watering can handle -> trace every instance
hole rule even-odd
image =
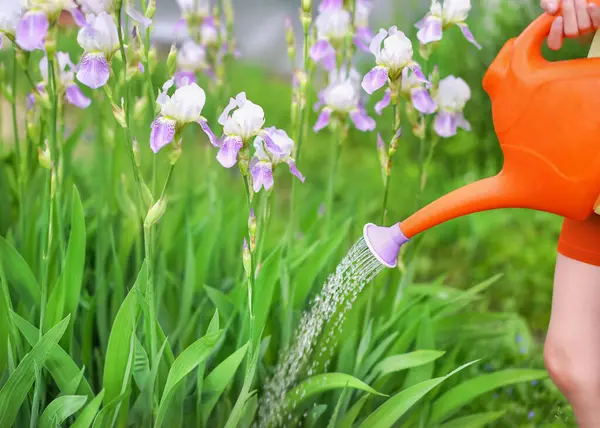
[[[560,4],[556,14],[552,15],[545,13],[532,22],[521,34],[516,41],[525,52],[528,59],[542,59],[541,50],[543,43],[550,31],[553,22],[556,16],[563,12]],[[600,0],[587,0],[588,3],[594,3],[600,7]]]

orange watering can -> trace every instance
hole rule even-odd
[[[367,224],[364,229],[364,237],[373,254],[386,266],[395,267],[400,246],[416,235],[439,224],[467,214],[502,208],[526,208],[553,213],[572,220],[582,221],[594,215],[594,210],[600,203],[600,57],[551,62],[544,59],[541,52],[542,45],[549,32],[554,17],[545,13],[532,23],[517,37],[507,42],[489,68],[483,80],[483,88],[491,99],[493,122],[504,156],[504,166],[497,175],[473,183],[458,189],[429,204],[402,222],[388,228]]]

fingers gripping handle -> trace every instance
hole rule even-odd
[[[518,62],[522,62],[524,66],[530,65],[532,61],[540,61],[543,57],[541,51],[544,42],[550,31],[554,19],[562,13],[562,8],[560,4],[557,12],[553,15],[545,13],[540,16],[529,25],[517,38],[515,42],[515,51],[517,58],[514,59]],[[588,4],[593,3],[600,6],[600,0],[588,0]]]

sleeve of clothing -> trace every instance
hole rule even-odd
[[[563,225],[558,244],[558,252],[565,256],[591,265],[600,266],[600,215],[595,214],[585,220],[579,221],[565,219]]]

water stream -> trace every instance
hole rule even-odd
[[[258,426],[263,427],[281,426],[293,419],[291,413],[286,415],[284,407],[286,393],[298,383],[301,372],[305,369],[308,376],[314,375],[319,361],[311,358],[323,329],[334,317],[331,335],[342,326],[344,315],[352,306],[361,291],[384,267],[373,255],[367,246],[365,241],[362,237],[350,250],[337,267],[334,273],[328,277],[321,291],[313,300],[308,311],[304,312],[291,346],[278,362],[272,378],[267,381],[260,404]],[[322,347],[318,352],[318,357],[333,349]],[[334,346],[332,338],[325,338],[325,346]]]

